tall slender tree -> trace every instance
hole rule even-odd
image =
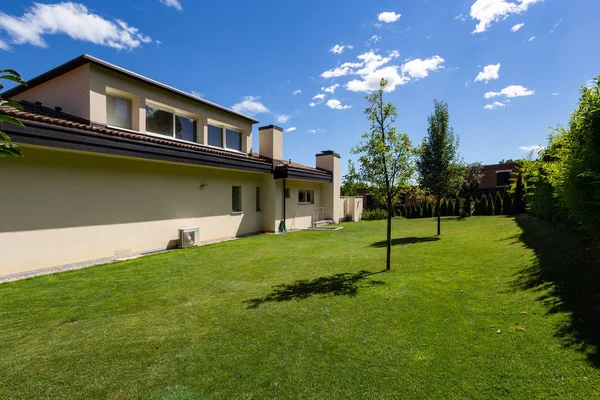
[[[461,215],[465,217],[473,215],[474,209],[474,200],[475,191],[479,186],[483,177],[483,166],[481,162],[474,162],[466,166],[465,180],[462,189],[465,196],[465,200]]]
[[[342,179],[341,192],[341,196],[354,196],[358,194],[358,190],[360,185],[358,173],[356,171],[355,165],[352,160],[348,160],[348,171]]]
[[[419,157],[417,161],[417,165],[420,176],[420,184],[436,197],[436,210],[438,222],[437,227],[437,234],[441,235],[441,223],[440,206],[441,198],[445,196],[456,196],[464,180],[464,168],[458,157],[458,140],[449,124],[449,112],[447,103],[434,100],[434,113],[428,117],[428,135],[423,141],[419,149]]]
[[[387,235],[386,270],[390,270],[391,262],[391,246],[393,206],[398,200],[402,192],[407,189],[411,182],[415,172],[415,151],[406,133],[397,134],[395,125],[393,126],[398,114],[394,105],[390,103],[384,103],[383,94],[388,83],[386,79],[381,79],[379,89],[366,97],[369,104],[365,110],[367,118],[371,125],[370,130],[363,135],[363,141],[352,149],[353,154],[358,155],[360,180],[369,186],[377,199],[381,204],[385,204],[387,211]]]

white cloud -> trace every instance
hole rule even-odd
[[[295,96],[302,93],[302,91],[298,89],[299,90],[295,90],[291,93]]]
[[[205,97],[204,96],[204,94],[200,92],[196,91],[192,91],[191,94],[196,97],[201,98]]]
[[[512,33],[513,32],[516,32],[520,30],[524,25],[525,27],[525,23],[520,23],[515,25],[511,28]]]
[[[531,42],[536,39],[536,36],[531,36],[528,40],[528,42]]]
[[[411,78],[420,79],[428,76],[429,72],[444,68],[441,64],[444,64],[444,59],[437,55],[425,60],[420,59],[416,59],[409,61],[403,65],[401,69],[403,73],[408,74]]]
[[[370,39],[367,40],[367,45],[370,45],[372,43],[376,44],[378,41],[382,39],[382,37],[377,35],[373,35]]]
[[[526,152],[538,152],[544,149],[544,146],[537,145],[534,145],[530,146],[522,146],[518,149]]]
[[[10,45],[1,39],[0,40],[0,50],[10,51],[11,49]]]
[[[455,20],[459,20],[463,22],[467,21],[466,20],[466,17],[462,13],[458,15],[455,18]]]
[[[356,79],[349,82],[345,86],[347,90],[357,92],[367,92],[379,89],[381,78],[387,79],[388,83],[384,91],[390,92],[395,90],[396,86],[405,84],[410,80],[407,76],[401,76],[398,72],[398,66],[388,66],[377,70],[365,76],[361,79]]]
[[[322,93],[316,95],[311,99],[316,100],[324,100],[326,96],[326,94]]]
[[[298,129],[295,127],[291,127],[284,129],[284,133],[285,132],[287,133],[296,131]]]
[[[306,132],[311,133],[317,133],[317,130],[313,129],[310,129]]]
[[[561,94],[557,92],[554,92],[553,91],[552,96],[558,96]]]
[[[326,105],[332,109],[336,109],[340,110],[352,108],[352,106],[350,105],[342,105],[340,101],[335,99],[331,99],[327,101]]]
[[[269,109],[259,101],[260,97],[256,96],[244,96],[241,101],[233,105],[231,108],[235,111],[239,113],[251,115],[262,113],[266,113],[269,112]]]
[[[475,82],[483,81],[487,84],[490,80],[495,80],[499,79],[499,71],[501,64],[499,63],[495,65],[488,65],[484,67],[483,71],[479,73],[475,79]]]
[[[276,121],[279,123],[284,124],[293,116],[289,115],[283,114],[280,114],[276,115]]]
[[[124,21],[117,19],[110,21],[96,14],[91,13],[84,5],[70,2],[63,2],[56,4],[43,4],[35,3],[20,17],[14,17],[0,12],[0,29],[6,32],[10,38],[9,42],[4,42],[3,50],[10,44],[18,45],[29,44],[40,47],[49,47],[44,39],[44,35],[65,34],[74,39],[119,49],[133,49],[138,47],[143,43],[148,43],[153,40],[140,32],[138,28],[130,26]]]
[[[553,27],[550,32],[551,35],[555,30],[556,30],[563,20],[563,18],[561,18]]]
[[[472,33],[481,33],[486,31],[490,27],[492,23],[505,19],[513,14],[520,14],[526,11],[530,6],[544,0],[516,0],[518,3],[513,3],[506,0],[476,0],[474,4],[471,6],[470,13],[471,19],[477,20],[479,21]]]
[[[349,45],[342,45],[336,44],[336,45],[332,47],[329,51],[335,54],[341,54],[347,49],[353,49],[353,46]]]
[[[488,92],[483,96],[487,99],[500,96],[504,96],[508,98],[520,97],[533,95],[535,92],[535,90],[531,90],[524,87],[520,85],[510,85],[503,89],[499,92]]]
[[[589,89],[593,89],[596,85],[596,81],[593,79],[588,79],[584,85],[584,86]]]
[[[490,111],[500,107],[504,107],[507,106],[503,103],[499,102],[495,102],[492,104],[488,104],[483,107],[485,109]]]
[[[401,14],[398,14],[394,12],[383,12],[379,14],[378,15],[378,21],[386,23],[391,23],[397,21],[401,16]]]
[[[318,104],[314,102],[310,102],[312,103],[309,103],[310,108],[311,107],[314,107]]]
[[[323,90],[325,92],[333,94],[335,93],[335,91],[340,85],[336,83],[328,87],[322,87],[321,90]]]
[[[183,9],[183,8],[178,0],[160,0],[161,3],[169,7],[171,7],[175,8],[179,11],[182,11]]]
[[[321,74],[321,77],[328,79],[331,78],[349,75],[353,73],[353,68],[357,68],[363,65],[360,63],[352,63],[348,62],[343,64],[336,68],[326,71]]]

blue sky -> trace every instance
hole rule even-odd
[[[363,113],[366,103],[364,97],[381,75],[396,83],[385,99],[398,106],[397,129],[407,132],[415,145],[422,141],[435,98],[449,102],[451,123],[460,138],[460,153],[464,160],[494,163],[503,158],[516,158],[527,154],[521,148],[544,144],[551,126],[566,123],[578,100],[578,88],[600,73],[600,52],[592,50],[600,32],[598,0],[507,0],[321,1],[232,1],[204,2],[189,0],[99,0],[68,3],[40,1],[15,1],[0,6],[0,67],[17,69],[27,80],[85,52],[185,91],[197,93],[211,101],[254,115],[264,125],[273,123],[286,128],[283,157],[314,166],[314,154],[327,148],[341,153],[344,172],[351,149],[369,127]],[[258,135],[254,135],[254,149],[258,148]]]

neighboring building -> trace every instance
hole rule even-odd
[[[259,127],[259,148],[257,154],[252,147],[252,129],[257,120],[87,55],[83,55],[29,81],[27,87],[20,86],[6,92],[1,96],[23,103],[24,111],[6,108],[4,112],[20,119],[26,127],[0,124],[0,128],[24,149],[25,157],[1,159],[0,175],[3,215],[0,227],[0,276],[68,264],[99,261],[171,248],[177,246],[180,228],[198,227],[202,243],[258,232],[278,232],[282,218],[288,229],[308,228],[318,219],[338,220],[344,217],[344,199],[340,199],[340,157],[333,150],[316,154],[316,168],[283,160],[283,130],[273,125]]]
[[[512,185],[513,173],[517,171],[516,163],[512,162],[507,163],[487,165],[483,165],[483,177],[475,196],[479,197],[484,194],[490,193],[494,196],[497,191],[503,193],[507,187]]]

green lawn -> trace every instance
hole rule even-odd
[[[37,399],[200,399],[300,398],[305,399],[459,399],[538,398],[580,399],[600,397],[600,281],[598,277],[598,248],[559,228],[526,218],[474,217],[467,220],[443,219],[441,240],[435,237],[435,220],[394,220],[392,270],[385,273],[384,221],[346,224],[343,230],[327,232],[297,232],[284,235],[263,235],[0,285],[0,398]]]

